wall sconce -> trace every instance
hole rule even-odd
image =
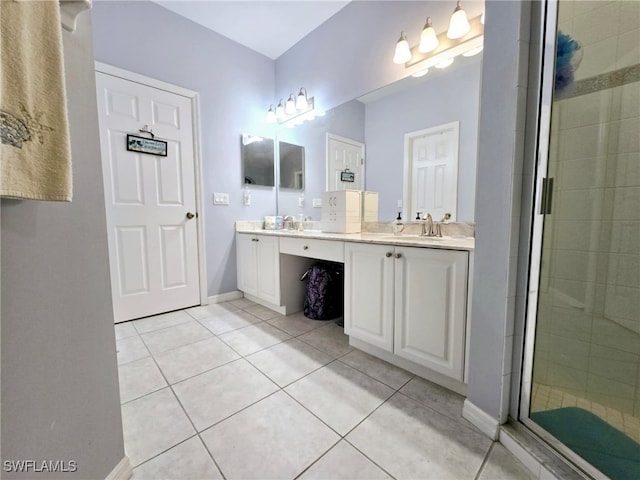
[[[307,98],[307,91],[303,86],[296,97],[292,92],[286,102],[281,98],[275,109],[272,103],[267,112],[267,123],[278,123],[282,125],[287,124],[291,127],[301,124],[305,121],[314,119],[315,117],[325,115],[315,109],[314,97]]]
[[[397,43],[393,62],[397,64],[405,63],[405,69],[423,62],[423,68],[412,75],[417,77],[425,75],[430,67],[445,68],[453,63],[455,57],[459,55],[472,56],[481,52],[483,48],[484,28],[484,14],[469,21],[459,1],[451,17],[448,31],[437,35],[432,25],[431,17],[428,17],[421,33],[419,45],[412,48],[409,47],[406,35],[403,31]]]

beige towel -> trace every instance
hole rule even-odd
[[[59,4],[57,0],[0,0],[0,196],[38,200],[71,201],[72,197],[71,161],[64,77]]]

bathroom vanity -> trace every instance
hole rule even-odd
[[[248,298],[286,315],[303,310],[305,283],[300,281],[301,276],[317,259],[344,263],[344,328],[351,345],[462,394],[466,393],[466,366],[471,288],[469,280],[473,264],[474,238],[436,238],[378,233],[340,234],[315,231],[259,230],[249,222],[238,222],[236,229],[238,288]]]

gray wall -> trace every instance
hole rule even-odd
[[[480,79],[482,65],[478,57],[473,57],[476,61],[398,93],[367,104],[365,118],[365,132],[367,160],[366,181],[367,189],[379,192],[379,221],[392,221],[398,212],[397,201],[403,199],[404,134],[455,121],[460,121],[459,144],[457,221],[474,221],[476,168]],[[406,212],[403,218],[409,220],[415,218],[415,212]]]
[[[79,468],[75,474],[47,474],[47,478],[104,479],[124,456],[114,332],[110,290],[103,189],[99,146],[90,16],[85,12],[78,17],[78,27],[75,33],[63,32],[63,39],[74,177],[74,199],[72,203],[2,200],[1,252],[2,338],[2,427],[2,460],[75,460]],[[33,478],[33,474],[24,475],[4,473],[3,478]]]
[[[151,2],[94,2],[92,11],[96,60],[192,90],[199,93],[201,133],[204,214],[208,288],[208,294],[213,295],[237,290],[234,233],[234,221],[244,219],[258,219],[275,214],[275,187],[251,187],[252,199],[251,206],[243,206],[242,197],[243,184],[240,157],[240,136],[242,132],[270,137],[274,135],[273,127],[265,122],[267,108],[273,101],[274,61],[263,56]],[[213,192],[229,192],[230,206],[213,206],[212,201]]]

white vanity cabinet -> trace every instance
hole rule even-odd
[[[462,381],[464,373],[465,331],[466,324],[468,252],[463,251],[347,242],[345,248],[345,334],[451,378]]]
[[[242,233],[236,233],[237,281],[239,290],[275,305],[280,305],[280,265],[279,238],[271,236]]]

